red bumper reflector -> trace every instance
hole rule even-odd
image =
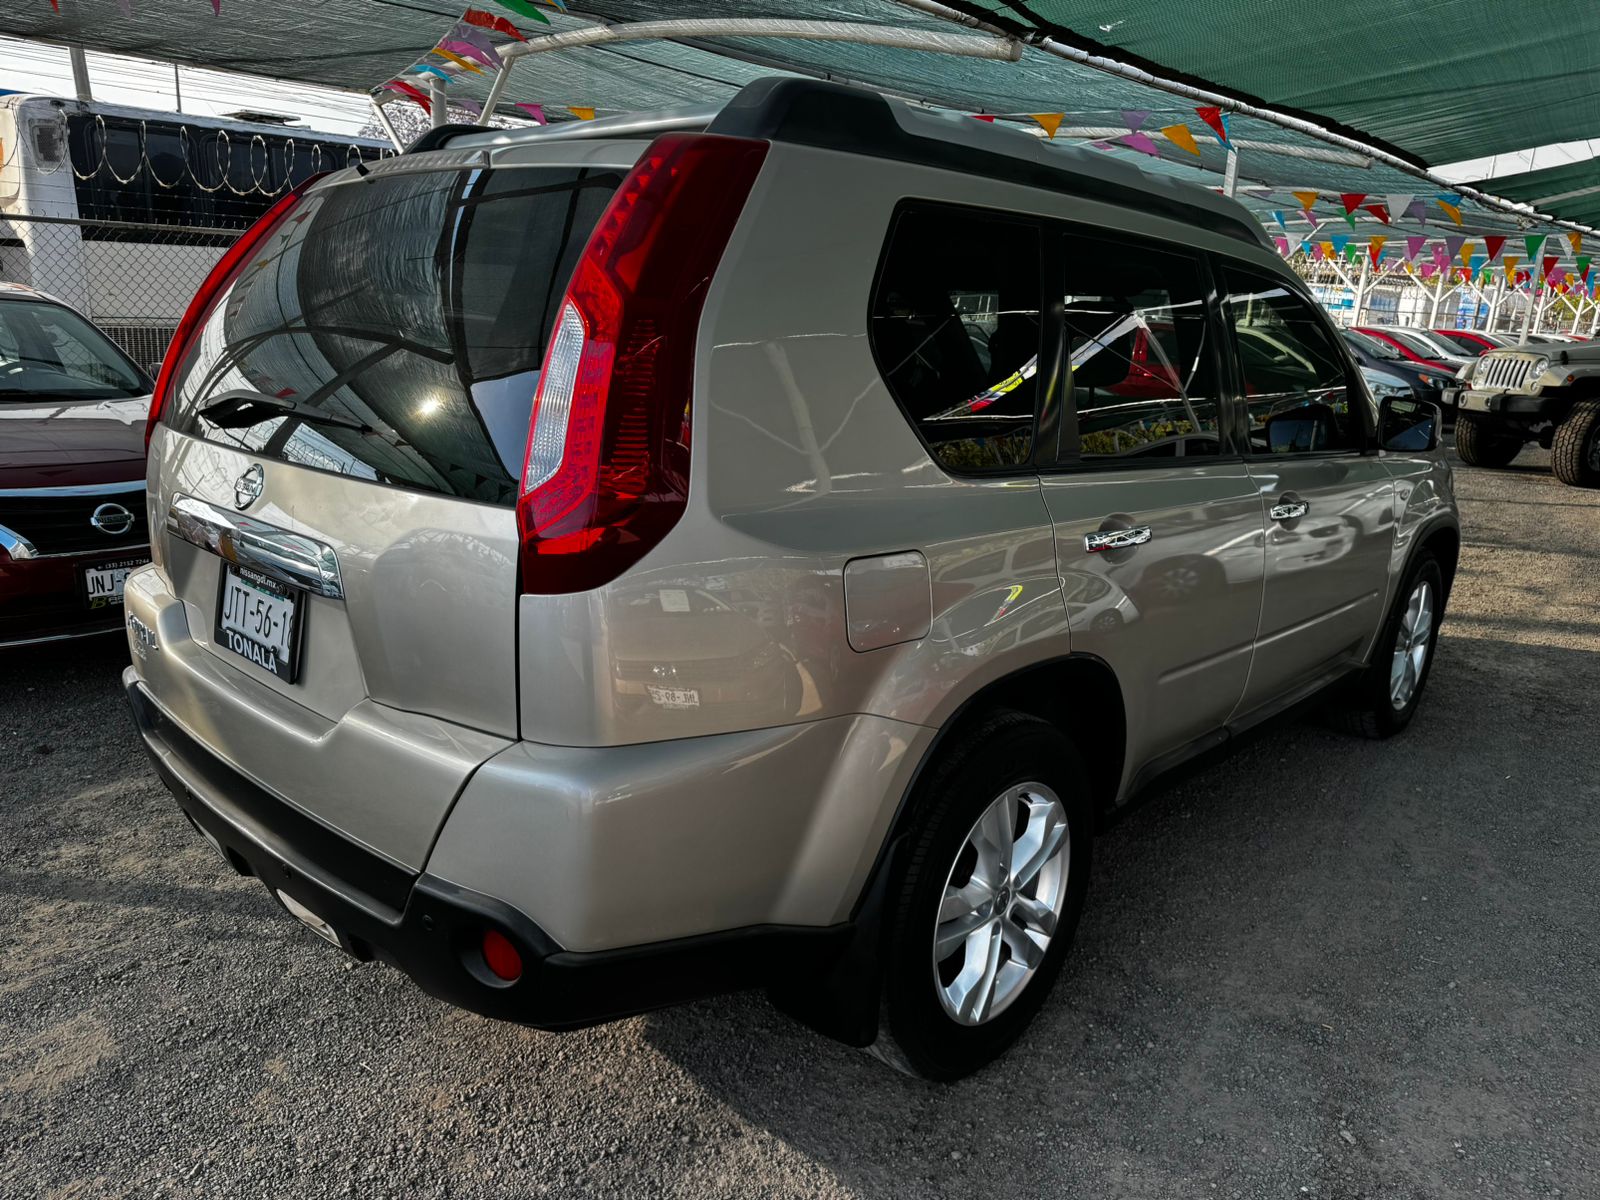
[[[522,975],[523,965],[519,952],[505,936],[494,930],[488,930],[482,935],[481,950],[486,965],[495,976],[507,982],[515,982]]]

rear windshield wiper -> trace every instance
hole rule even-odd
[[[212,425],[224,429],[247,428],[271,417],[291,417],[308,423],[349,429],[365,434],[377,434],[377,429],[356,419],[300,405],[290,399],[244,389],[234,389],[219,394],[198,411]]]

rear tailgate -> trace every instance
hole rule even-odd
[[[186,348],[151,449],[152,515],[164,577],[139,595],[158,607],[163,588],[182,606],[184,678],[150,681],[158,704],[246,774],[374,848],[414,865],[471,769],[517,731],[516,631],[518,535],[514,510],[540,362],[572,266],[638,147],[551,146],[536,165],[493,166],[486,152],[440,152],[399,158],[360,175],[346,171],[313,188],[252,253]],[[387,795],[349,796],[365,776]]]

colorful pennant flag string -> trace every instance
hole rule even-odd
[[[1460,208],[1461,197],[1457,195],[1440,195],[1435,197],[1435,202],[1453,221],[1458,227],[1463,224]]]

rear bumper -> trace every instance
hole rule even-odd
[[[1568,403],[1567,397],[1561,393],[1548,390],[1536,395],[1470,389],[1461,392],[1458,401],[1458,409],[1463,412],[1484,414],[1520,420],[1560,420],[1565,414]]]
[[[407,868],[358,845],[260,787],[198,744],[163,711],[130,667],[123,680],[137,726],[158,773],[193,824],[214,843],[237,872],[259,878],[274,895],[285,893],[334,928],[344,949],[361,960],[380,959],[405,972],[430,995],[482,1015],[548,1029],[573,1028],[630,1015],[717,992],[802,979],[827,967],[849,943],[855,927],[848,922],[827,926],[756,926],[617,949],[578,953],[564,950],[526,914],[507,902]],[[516,983],[503,983],[488,972],[477,951],[483,932],[497,929],[517,947],[525,968]]]

